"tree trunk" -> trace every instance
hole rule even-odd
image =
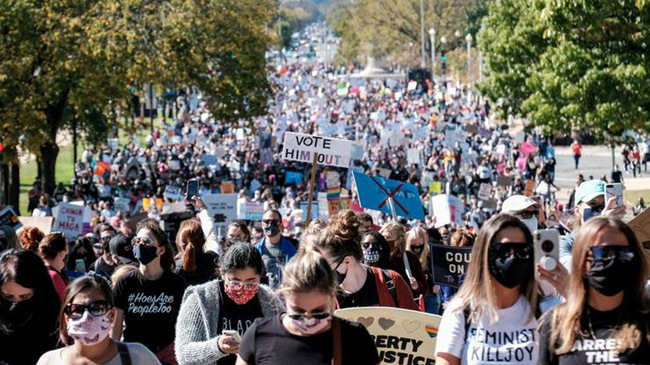
[[[41,181],[44,192],[51,195],[56,187],[55,173],[55,169],[57,157],[59,152],[59,148],[57,144],[52,142],[46,142],[40,147],[42,166],[42,177]]]
[[[8,201],[8,205],[12,206],[17,214],[20,215],[19,208],[20,181],[19,164],[13,163],[9,167],[9,173],[10,177],[9,182]]]
[[[0,163],[0,205],[7,205],[9,201],[8,196],[9,198],[9,172],[8,165],[4,163]]]

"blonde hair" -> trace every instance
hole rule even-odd
[[[429,247],[428,240],[428,234],[424,228],[420,227],[414,227],[406,233],[405,238],[406,244],[406,250],[411,251],[412,242],[417,239],[423,239],[424,247],[422,251],[418,256],[418,258],[423,269],[426,269],[428,266]]]
[[[471,258],[467,271],[467,275],[453,300],[453,311],[469,309],[470,313],[468,320],[476,323],[486,312],[495,323],[498,319],[497,297],[492,284],[493,277],[490,273],[488,261],[489,249],[495,236],[501,231],[509,227],[519,228],[526,237],[526,242],[532,244],[533,238],[527,227],[517,218],[508,214],[497,214],[486,222],[480,231],[471,252]],[[524,279],[520,286],[520,292],[526,299],[530,306],[529,315],[529,320],[534,318],[534,313],[537,306],[537,285],[534,275],[534,271],[531,266],[529,277]]]
[[[564,354],[570,352],[577,338],[583,338],[589,335],[583,330],[581,321],[587,306],[588,284],[583,280],[587,273],[586,264],[588,251],[593,245],[593,241],[600,231],[607,229],[615,229],[625,235],[630,249],[634,254],[633,261],[628,264],[637,266],[629,272],[634,272],[636,276],[628,278],[631,282],[626,290],[620,312],[622,317],[619,322],[621,326],[610,334],[610,339],[616,339],[619,344],[616,351],[623,352],[628,349],[635,349],[641,344],[643,330],[650,341],[650,331],[647,324],[642,322],[639,316],[647,310],[645,302],[645,282],[648,277],[648,267],[641,246],[632,230],[622,221],[604,217],[594,217],[583,224],[576,238],[572,251],[571,275],[569,281],[568,292],[572,294],[566,298],[566,302],[560,305],[554,310],[551,320],[551,331],[550,344],[557,344],[558,348],[550,348],[558,354]]]
[[[123,277],[132,272],[138,269],[139,268],[135,266],[130,264],[125,264],[127,265],[122,265],[120,266],[116,269],[115,270],[111,276],[111,286],[114,287],[118,280]]]
[[[315,250],[308,249],[300,251],[292,257],[283,271],[283,278],[281,286],[275,293],[282,295],[294,293],[307,293],[315,290],[324,294],[334,296],[336,292],[337,285],[330,265],[324,257]]]
[[[403,253],[405,249],[405,240],[399,240],[400,238],[404,238],[405,234],[404,228],[401,224],[394,222],[390,222],[385,224],[382,228],[380,232],[384,237],[386,232],[390,233],[395,239],[396,247],[399,248],[399,253]],[[398,239],[401,243],[397,243]]]

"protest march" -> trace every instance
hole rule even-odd
[[[231,124],[215,118],[197,87],[180,88],[173,115],[143,140],[134,138],[122,143],[113,138],[98,146],[88,146],[74,165],[75,180],[47,194],[37,179],[30,188],[28,211],[3,206],[0,215],[0,365],[44,364],[388,364],[411,365],[452,364],[650,364],[650,211],[624,204],[621,181],[579,175],[567,201],[557,196],[555,137],[500,119],[492,110],[492,102],[457,80],[409,80],[396,66],[393,76],[370,77],[358,67],[339,68],[315,58],[293,63],[281,54],[269,60],[268,78],[274,91],[267,115]],[[307,26],[299,36],[309,42],[312,36],[328,34],[321,24]],[[648,155],[648,139],[640,138],[631,146]]]

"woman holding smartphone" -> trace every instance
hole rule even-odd
[[[335,302],[337,286],[333,273],[327,260],[315,251],[308,250],[300,252],[291,259],[285,268],[282,285],[277,292],[286,300],[287,312],[269,318],[259,319],[248,329],[243,338],[236,365],[286,365],[290,364],[319,365],[375,365],[380,363],[373,339],[362,325],[334,317]]]
[[[246,243],[236,243],[227,250],[221,258],[219,264],[222,280],[214,280],[201,285],[191,286],[186,290],[176,324],[176,336],[175,343],[177,358],[180,365],[201,364],[215,364],[222,365],[235,363],[241,337],[257,317],[273,317],[282,311],[283,306],[268,287],[260,284],[260,276],[264,269],[261,254],[254,246]]]
[[[537,297],[537,285],[534,277],[533,264],[533,239],[529,229],[518,219],[508,214],[499,214],[487,221],[481,229],[471,252],[472,257],[467,272],[467,277],[443,314],[436,346],[436,365],[462,364],[512,363],[533,365],[537,363],[539,350],[537,344],[537,321],[534,315]]]
[[[633,231],[621,221],[604,217],[595,217],[586,222],[581,228],[573,247],[572,265],[566,302],[557,306],[543,317],[540,332],[540,364],[606,363],[611,364],[650,364],[650,318],[646,293],[644,287],[649,274],[643,251]]]

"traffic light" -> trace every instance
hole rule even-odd
[[[447,69],[446,58],[446,54],[445,52],[441,52],[441,57],[440,55],[441,61],[441,68],[443,76],[445,74],[446,74]]]

